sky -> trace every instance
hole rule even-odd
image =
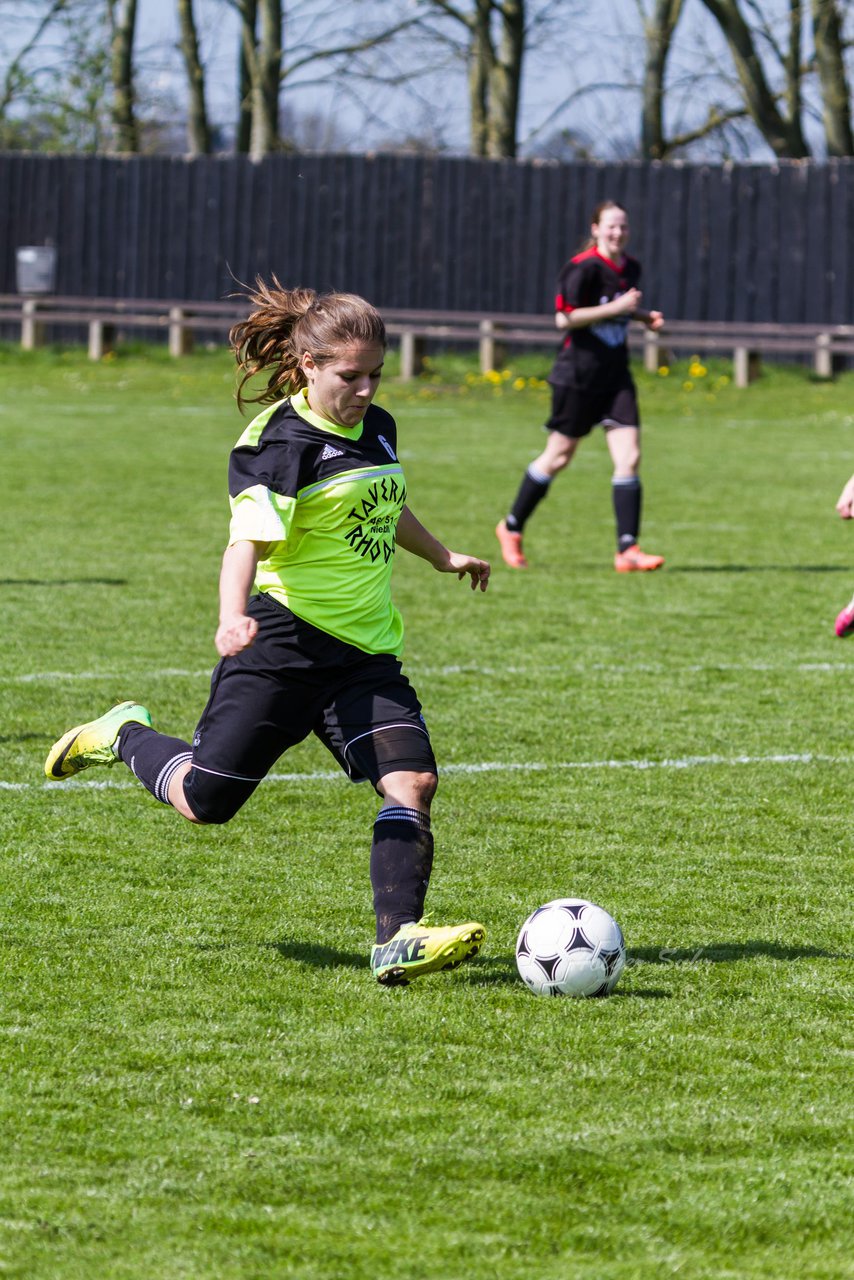
[[[642,76],[644,47],[640,31],[640,8],[652,0],[551,0],[561,14],[551,27],[550,38],[526,52],[518,127],[519,154],[571,158],[571,153],[545,147],[567,127],[598,156],[610,159],[636,156],[640,119],[639,82]],[[282,96],[285,129],[305,150],[383,150],[413,141],[456,154],[469,150],[469,116],[465,70],[460,60],[448,55],[446,72],[424,77],[411,74],[419,65],[419,51],[410,51],[405,82],[398,88],[383,88],[356,75],[341,76],[335,88],[310,80],[311,70],[286,79]],[[732,63],[716,25],[701,0],[687,0],[669,64],[668,129],[673,132],[699,123],[732,74]],[[179,52],[176,0],[138,0],[136,48],[137,85],[143,117],[176,123],[170,145],[180,150],[185,143],[186,81]],[[236,117],[238,18],[229,0],[195,0],[211,122],[224,131],[223,144],[228,145]],[[378,12],[404,16],[416,0],[288,0],[289,16],[285,31],[285,65],[299,56],[307,22],[314,36],[328,28],[330,44],[356,19],[366,27]],[[694,153],[693,159],[771,159],[770,151],[754,132],[742,150]],[[6,38],[8,29],[27,22],[20,14],[37,12],[43,0],[0,0],[14,18],[0,30],[0,59],[13,43]],[[761,0],[761,7],[785,25],[789,0]],[[538,12],[550,0],[529,0],[528,16]],[[821,143],[817,111],[807,129]],[[398,54],[385,52],[382,63],[387,69]]]

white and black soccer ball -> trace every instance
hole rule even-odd
[[[598,905],[579,898],[561,898],[539,907],[526,919],[519,933],[516,948],[516,962],[521,979],[535,995],[589,997],[605,996],[613,992],[626,961],[625,943],[620,927],[610,914]]]

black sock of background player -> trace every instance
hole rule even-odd
[[[370,860],[370,874],[376,918],[376,941],[381,944],[392,938],[402,924],[421,919],[433,861],[433,842],[429,815],[404,806],[389,806],[380,810],[375,821]]]
[[[547,494],[552,478],[529,467],[526,471],[509,514],[506,518],[507,528],[514,532],[521,532],[526,522],[538,504]]]
[[[612,480],[612,493],[617,535],[617,543],[618,551],[623,551],[637,543],[639,534],[642,498],[642,489],[640,479],[636,476],[616,479]]]
[[[193,757],[192,749],[185,741],[164,735],[147,726],[135,723],[127,723],[120,731],[117,745],[119,757],[130,769],[147,790],[161,802],[169,805],[168,788],[176,769]]]

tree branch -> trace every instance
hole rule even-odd
[[[10,62],[4,77],[2,94],[0,94],[0,119],[4,116],[9,106],[16,96],[17,90],[25,80],[23,65],[27,57],[37,45],[48,28],[60,12],[67,8],[68,0],[53,0],[30,39]]]

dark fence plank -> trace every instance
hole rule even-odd
[[[783,323],[807,319],[804,303],[804,272],[805,250],[804,238],[808,233],[807,210],[803,207],[804,191],[803,172],[793,167],[785,167],[778,172],[776,187],[777,222],[779,229],[777,251],[780,257],[774,313]]]
[[[735,231],[735,215],[733,195],[733,173],[731,165],[709,170],[709,202],[706,214],[706,233],[708,240],[708,287],[704,314],[716,318],[730,317],[733,313],[733,299],[735,284],[735,258],[733,246]]]
[[[834,250],[827,266],[830,274],[829,291],[830,318],[835,323],[848,323],[854,320],[854,309],[852,305],[852,290],[854,286],[854,253],[851,231],[854,214],[854,171],[834,164],[829,171],[830,193],[830,240]]]
[[[752,259],[754,266],[754,284],[751,320],[760,320],[770,314],[776,314],[777,278],[780,265],[778,203],[773,196],[779,182],[779,170],[775,168],[757,167],[755,175],[755,198],[752,228]]]
[[[734,287],[730,314],[724,317],[710,317],[746,321],[754,319],[755,264],[754,206],[755,200],[756,167],[750,166],[734,171],[733,192],[734,229],[732,252],[732,260],[734,264]],[[766,319],[776,319],[776,316],[770,316]]]
[[[818,321],[830,315],[830,301],[829,276],[833,261],[826,256],[826,248],[831,242],[830,191],[827,168],[808,167],[804,172],[805,202],[810,212],[809,221],[803,236],[803,254],[804,268],[803,309],[805,320]]]

